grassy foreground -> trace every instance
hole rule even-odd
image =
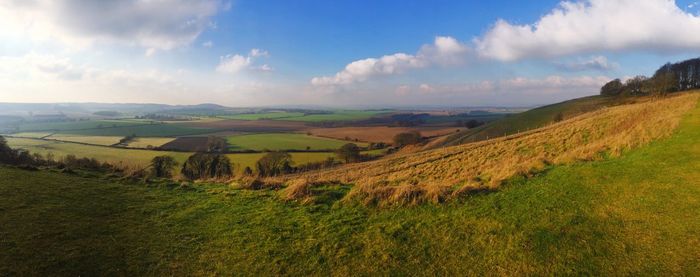
[[[122,275],[207,275],[219,273],[229,275],[283,274],[348,275],[363,274],[423,275],[508,274],[583,275],[692,275],[700,272],[700,135],[700,109],[696,108],[683,121],[675,135],[614,159],[556,167],[530,179],[515,179],[496,193],[475,195],[460,201],[438,206],[430,205],[392,209],[380,209],[333,204],[338,195],[330,193],[318,204],[305,206],[279,200],[275,192],[234,190],[222,185],[207,185],[192,187],[134,185],[48,172],[36,172],[0,168],[0,247],[0,274],[5,275],[92,275],[99,274]]]

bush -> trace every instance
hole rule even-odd
[[[151,170],[151,175],[154,177],[163,178],[167,178],[172,176],[171,172],[172,172],[173,168],[178,164],[172,157],[168,156],[157,156],[152,159],[150,164]]]
[[[292,158],[288,153],[284,152],[270,152],[257,161],[256,165],[257,171],[260,176],[275,176],[292,172],[294,170],[291,166],[292,162]]]
[[[181,174],[186,178],[190,180],[205,179],[214,179],[229,178],[233,175],[230,161],[225,155],[216,154],[196,153],[188,158],[181,170]]]
[[[347,143],[337,150],[336,153],[337,157],[341,160],[345,161],[346,163],[357,162],[360,158],[360,147],[353,143]]]
[[[421,134],[417,131],[414,131],[410,132],[400,133],[394,136],[393,140],[394,146],[399,147],[403,147],[409,145],[413,145],[418,144],[422,142],[422,138]]]
[[[600,95],[610,96],[614,96],[619,95],[622,91],[624,87],[620,79],[616,79],[606,83],[601,89]]]

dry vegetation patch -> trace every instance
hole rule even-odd
[[[301,176],[287,176],[268,181],[289,183],[290,180],[299,179],[314,180],[314,184],[337,182],[355,185],[344,200],[357,200],[366,204],[387,205],[417,204],[428,202],[440,202],[476,191],[497,189],[504,180],[519,174],[527,175],[542,169],[549,165],[565,164],[577,161],[598,159],[607,156],[617,156],[622,152],[648,143],[653,140],[670,135],[677,127],[683,115],[695,106],[700,95],[692,92],[676,96],[634,104],[603,109],[576,117],[542,128],[523,133],[486,141],[409,154],[397,155],[378,161],[349,165],[335,169],[306,173]],[[295,191],[304,191],[305,186],[297,185],[287,196],[306,195]]]
[[[349,127],[327,128],[318,128],[309,130],[310,133],[316,136],[326,137],[338,139],[343,139],[356,140],[366,142],[378,142],[391,143],[394,136],[398,134],[414,131],[419,131],[424,137],[435,137],[454,133],[459,130],[461,131],[466,130],[466,128],[456,127],[414,127],[416,128],[402,127],[374,126],[376,127]]]

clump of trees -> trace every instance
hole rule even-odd
[[[361,153],[360,155],[361,148],[355,144],[353,143],[347,143],[341,147],[337,150],[336,151],[336,156],[341,160],[346,162],[347,163],[356,162],[360,160],[361,158]]]
[[[420,132],[416,131],[410,131],[412,132],[408,132],[400,133],[394,136],[393,141],[393,145],[397,147],[403,147],[405,146],[418,144],[422,142],[423,140],[422,136],[421,136]]]
[[[151,175],[155,177],[162,178],[168,178],[172,177],[172,171],[178,164],[173,157],[169,156],[155,156],[151,161],[150,165],[151,171]]]
[[[668,63],[660,67],[651,78],[644,76],[637,76],[629,79],[623,82],[619,79],[612,80],[604,85],[600,90],[601,95],[610,96],[623,96],[650,95],[663,96],[675,92],[700,88],[700,58],[687,60],[675,64]]]
[[[475,128],[485,124],[485,122],[476,120],[474,119],[473,119],[466,121],[462,120],[458,120],[455,122],[455,126],[458,127],[465,127],[469,129]]]
[[[197,153],[190,156],[183,165],[181,171],[181,175],[189,180],[208,179],[220,179],[229,178],[233,175],[231,162],[225,155],[205,153]]]
[[[256,168],[258,175],[263,176],[276,176],[293,172],[292,161],[291,155],[285,152],[269,152],[256,162]]]

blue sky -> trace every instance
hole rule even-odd
[[[10,0],[0,4],[0,64],[0,102],[147,102],[177,104],[216,103],[233,106],[308,105],[341,106],[406,106],[427,105],[450,106],[525,106],[549,103],[597,93],[599,86],[613,78],[625,78],[640,74],[648,75],[665,62],[700,56],[700,20],[696,1],[643,0],[519,1],[339,1],[303,0],[293,1],[151,0],[98,1],[79,0]]]

